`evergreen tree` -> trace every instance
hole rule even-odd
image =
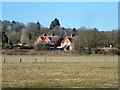
[[[52,21],[50,25],[50,29],[52,29],[56,26],[60,26],[59,20],[56,18],[55,17],[54,21]]]
[[[40,25],[41,26],[39,22],[37,22],[36,25],[37,29],[40,29]]]

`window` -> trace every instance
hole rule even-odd
[[[70,45],[70,42],[68,42],[68,45]]]
[[[47,43],[50,44],[50,42]]]
[[[64,45],[67,45],[66,41],[65,43],[64,41]]]
[[[70,46],[70,50],[72,50],[72,46]]]
[[[39,44],[39,41],[37,41],[37,44]]]

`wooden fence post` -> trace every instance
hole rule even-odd
[[[20,63],[22,63],[22,59],[20,59]]]
[[[4,60],[4,64],[6,62],[5,58]]]

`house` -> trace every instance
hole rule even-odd
[[[42,41],[44,41],[46,34],[43,34],[43,36],[39,36],[35,42],[34,41],[34,45],[38,44]]]
[[[34,45],[35,45],[41,42],[42,41],[46,43],[47,44],[48,44],[54,48],[58,48],[56,47],[60,46],[60,44],[63,39],[63,38],[56,35],[52,34],[48,36],[45,35],[47,34],[43,34],[43,36],[39,36],[35,42],[34,41]]]
[[[72,33],[70,37],[66,37],[61,43],[61,48],[64,48],[64,51],[68,50],[72,51],[70,50],[74,50],[74,45],[73,40],[74,42],[75,36],[74,38]]]
[[[50,49],[55,50],[53,49],[58,50],[65,50],[63,51],[70,50],[70,51],[74,50],[74,43],[73,43],[75,38],[72,33],[70,37],[66,37],[64,40],[63,38],[56,35],[52,34],[48,36],[45,35],[47,34],[43,34],[43,36],[39,36],[37,39],[34,43],[34,45],[38,44],[39,42],[44,41],[45,42],[47,46],[49,46]]]

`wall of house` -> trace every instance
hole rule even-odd
[[[61,47],[62,46],[70,45],[69,50],[73,50],[73,45],[69,39],[67,37],[63,43],[61,43]],[[65,48],[64,50],[66,50]]]
[[[63,39],[64,38],[59,38],[59,39],[54,45],[55,49],[57,46],[61,46],[60,45],[64,47],[64,46],[68,45],[70,46],[66,49],[70,50],[74,50],[74,44],[72,43],[71,42],[66,36],[66,40],[65,38],[64,42],[61,43],[61,42]],[[47,38],[44,40],[44,41],[49,44],[51,44],[51,40],[47,37],[49,36],[44,36],[44,35],[42,36]],[[37,43],[42,41],[42,39],[39,35],[39,37],[34,43],[35,46]],[[52,34],[51,36],[53,36]]]
[[[43,40],[39,37],[37,40],[37,42],[41,42]]]
[[[42,41],[41,37],[39,37],[34,43],[35,46],[36,44]]]
[[[47,37],[45,40],[46,43],[51,43],[50,39]]]

